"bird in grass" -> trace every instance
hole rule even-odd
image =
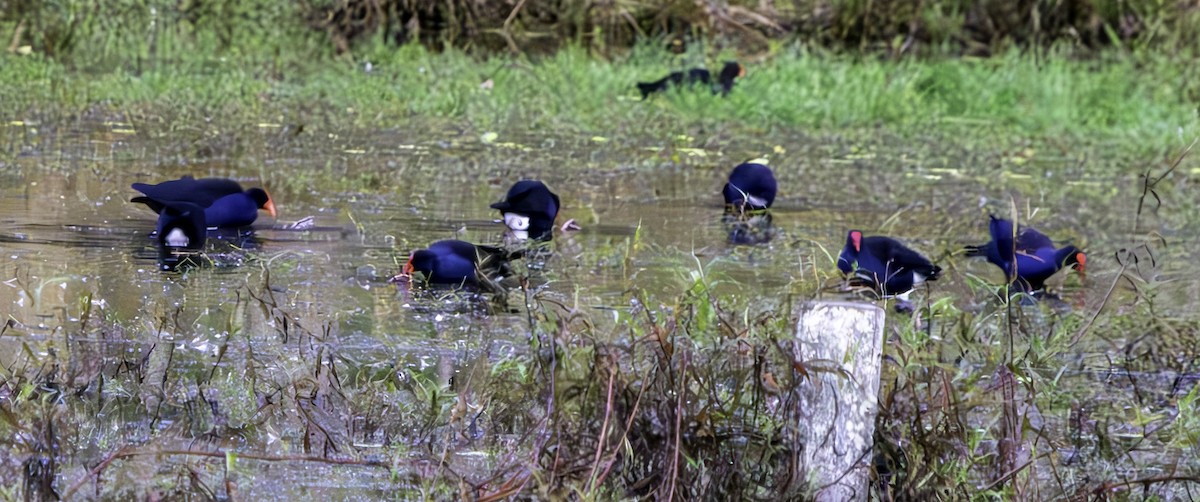
[[[664,91],[673,86],[677,87],[685,84],[691,86],[700,83],[710,87],[715,95],[719,93],[725,97],[732,89],[736,79],[746,75],[745,67],[733,60],[725,63],[718,75],[716,84],[714,85],[710,71],[703,68],[694,68],[684,72],[673,72],[658,80],[651,82],[638,82],[636,85],[643,99],[647,99],[651,94]]]

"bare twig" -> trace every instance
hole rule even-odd
[[[1153,197],[1156,202],[1156,207],[1162,203],[1155,190],[1155,186],[1177,169],[1182,162],[1200,140],[1198,136],[1174,159],[1165,172],[1153,178],[1148,170],[1143,176],[1143,182],[1142,193],[1139,198],[1132,231],[1134,235],[1138,234],[1145,204],[1147,197]],[[1096,310],[1072,337],[1070,344],[1075,345],[1085,336],[1106,306],[1113,294],[1118,283],[1127,269],[1127,265],[1123,263],[1122,266]]]
[[[26,21],[23,17],[18,23],[13,32],[10,45],[7,49],[8,53],[13,53],[17,52],[21,45],[20,43],[26,28]]]
[[[643,397],[646,391],[647,385],[643,385],[639,390],[637,397],[626,421],[624,431],[618,445],[623,444],[627,441],[628,436],[633,427],[633,423],[637,415]],[[614,448],[608,458],[604,470],[594,482],[593,486],[597,487],[601,485],[611,470],[614,465],[619,449]],[[645,382],[648,380],[650,369],[648,368],[646,372],[639,381]]]
[[[512,35],[511,28],[512,24],[526,3],[526,0],[520,0],[510,13],[503,24],[502,29],[502,33],[511,51],[515,54],[520,52],[518,47]]]
[[[1170,165],[1166,171],[1157,177],[1151,177],[1149,171],[1144,175],[1143,192],[1139,198],[1138,203],[1133,230],[1135,234],[1139,231],[1139,225],[1145,202],[1147,196],[1153,196],[1160,205],[1161,202],[1154,190],[1155,186],[1178,168],[1181,163],[1187,156],[1196,144],[1200,141],[1200,137],[1198,137],[1181,152]]]
[[[980,493],[988,492],[1016,475],[1033,463],[1035,461],[1049,456],[1051,454],[1047,452],[1030,459],[1005,473],[981,489]]]
[[[600,465],[600,460],[603,455],[610,421],[613,410],[614,390],[615,378],[617,373],[616,369],[609,367],[609,376],[607,388],[605,414],[601,427],[599,439],[597,444],[595,456],[592,465],[592,470],[588,478],[594,482],[596,478],[596,472]]]
[[[126,446],[112,453],[86,475],[71,486],[64,495],[62,499],[70,499],[74,493],[88,481],[99,475],[108,465],[119,459],[141,456],[192,456],[218,458],[225,458],[231,455],[241,459],[247,459],[274,462],[309,462],[336,465],[355,465],[388,468],[389,464],[383,461],[301,455],[275,455],[229,450],[190,450],[168,449],[136,449]]]
[[[1156,476],[1116,482],[1106,482],[1092,490],[1092,494],[1098,497],[1104,497],[1105,493],[1113,492],[1138,485],[1148,485],[1158,483],[1179,482],[1200,483],[1200,476],[1172,476]]]

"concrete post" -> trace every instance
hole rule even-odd
[[[845,302],[810,302],[798,305],[799,318],[796,329],[796,358],[810,368],[810,380],[799,387],[798,439],[803,443],[799,476],[809,483],[811,496],[818,501],[867,500],[880,377],[885,312],[876,305]]]

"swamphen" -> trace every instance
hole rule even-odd
[[[218,198],[243,191],[242,187],[238,182],[225,178],[205,178],[197,179],[189,175],[185,175],[179,179],[162,182],[154,185],[142,183],[134,183],[133,188],[154,199],[183,201],[206,207]],[[133,202],[146,202],[141,199]]]
[[[661,79],[651,82],[638,82],[636,85],[644,100],[651,94],[664,91],[672,86],[679,86],[683,84],[691,85],[701,83],[712,88],[714,94],[719,93],[723,96],[727,95],[733,87],[736,78],[745,76],[746,72],[745,68],[737,62],[731,61],[725,63],[717,79],[717,85],[713,85],[710,71],[703,68],[694,68],[684,72],[673,72]]]
[[[491,275],[507,275],[511,273],[510,261],[521,257],[522,251],[511,252],[497,247],[478,245],[459,240],[443,240],[432,243],[425,249],[414,251],[403,269],[403,274],[411,277],[419,271],[426,283],[439,284],[475,285],[489,280]]]
[[[551,191],[543,182],[534,180],[520,180],[509,189],[504,200],[489,206],[500,211],[506,225],[520,237],[541,240],[550,240],[553,234],[554,224],[560,205],[559,197]]]
[[[145,195],[131,199],[132,202],[145,204],[160,215],[169,202],[179,202],[193,204],[204,209],[207,228],[232,228],[248,226],[256,220],[259,209],[266,210],[273,218],[277,216],[274,204],[267,192],[260,188],[253,188],[243,191],[241,186],[236,181],[220,178],[208,178],[196,179],[190,176],[185,176],[179,179],[156,184],[134,183],[131,187]]]
[[[178,248],[191,250],[202,249],[206,240],[207,228],[204,209],[194,203],[169,201],[162,204],[156,226],[156,236],[159,244],[165,248]]]
[[[727,212],[740,214],[747,211],[769,209],[777,193],[777,183],[772,171],[768,166],[756,163],[742,163],[734,168],[722,191],[726,206]]]
[[[922,255],[890,237],[878,236],[864,237],[860,230],[850,230],[845,245],[838,258],[838,268],[845,274],[853,274],[858,278],[867,282],[883,297],[895,297],[906,303],[909,292],[926,280],[936,280],[942,270]]]
[[[772,216],[768,210],[773,202],[777,191],[777,184],[771,169],[766,165],[749,162],[736,166],[730,174],[722,192],[725,203],[725,214],[722,219],[730,242],[737,244],[757,244],[769,242],[778,232],[774,225]]]
[[[1084,277],[1086,265],[1086,254],[1072,244],[1057,249],[1050,238],[1033,228],[1024,226],[1015,232],[1011,221],[990,215],[989,230],[992,240],[986,244],[966,246],[966,256],[982,256],[1003,270],[1009,283],[1014,284],[1023,291],[1032,293],[1045,288],[1045,281],[1063,268],[1070,267],[1076,269]]]

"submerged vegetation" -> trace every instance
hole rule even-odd
[[[1053,208],[1063,221],[1103,219],[1101,261],[1112,257],[1098,297],[1069,306],[1008,302],[989,280],[945,266],[962,283],[932,294],[915,315],[888,317],[871,496],[883,500],[1176,498],[1189,495],[1200,480],[1195,427],[1200,421],[1200,320],[1190,313],[1190,253],[1175,244],[1197,230],[1189,145],[1200,133],[1200,68],[1191,63],[1200,23],[1194,2],[747,2],[355,1],[0,1],[0,30],[11,44],[0,58],[0,176],[22,179],[39,170],[117,178],[125,152],[53,151],[83,124],[105,123],[106,133],[145,144],[167,139],[155,163],[254,173],[285,196],[332,190],[330,205],[376,196],[442,166],[356,169],[354,157],[262,167],[305,143],[359,155],[376,144],[435,150],[490,148],[481,160],[459,161],[465,179],[527,174],[528,143],[563,152],[543,163],[568,175],[662,169],[762,155],[802,162],[806,144],[828,141],[838,163],[814,161],[781,174],[781,185],[815,199],[834,182],[875,186],[869,169],[894,168],[918,176],[970,179],[998,193],[1029,192],[1021,221],[1073,183],[1082,208],[1137,207],[1132,216],[1071,214],[1077,208]],[[690,250],[664,265],[675,277],[648,285],[632,272],[649,249],[641,225],[610,247],[577,250],[556,240],[556,261],[575,261],[572,279],[616,268],[624,281],[606,301],[556,290],[533,268],[503,299],[440,291],[382,295],[385,306],[323,304],[320,287],[289,280],[313,267],[296,251],[242,251],[246,282],[222,289],[214,307],[190,308],[177,291],[210,279],[204,269],[173,276],[133,317],[72,270],[33,279],[19,260],[6,261],[5,291],[15,299],[0,333],[0,472],[3,499],[358,496],[442,499],[807,499],[821,489],[798,477],[795,394],[821,367],[795,357],[793,305],[824,295],[836,279],[829,251],[782,243],[784,295],[763,295],[754,284],[726,276],[712,250]],[[641,101],[633,82],[658,79],[668,71],[737,59],[749,69],[727,98],[676,91]],[[366,246],[350,265],[353,302],[370,305],[380,284],[358,272],[364,261],[401,250],[389,227],[390,245]],[[430,339],[366,341],[403,304]],[[944,202],[892,201],[897,213],[881,224],[897,228],[903,211],[945,211]],[[430,146],[407,139],[408,123],[448,132]],[[898,161],[852,170],[899,143]],[[965,194],[949,203],[962,214],[982,203]],[[348,214],[356,238],[367,241],[361,215]],[[970,155],[930,158],[941,149],[968,150]],[[949,225],[929,233],[945,238],[964,227]],[[1015,171],[1053,156],[1053,167]]]

